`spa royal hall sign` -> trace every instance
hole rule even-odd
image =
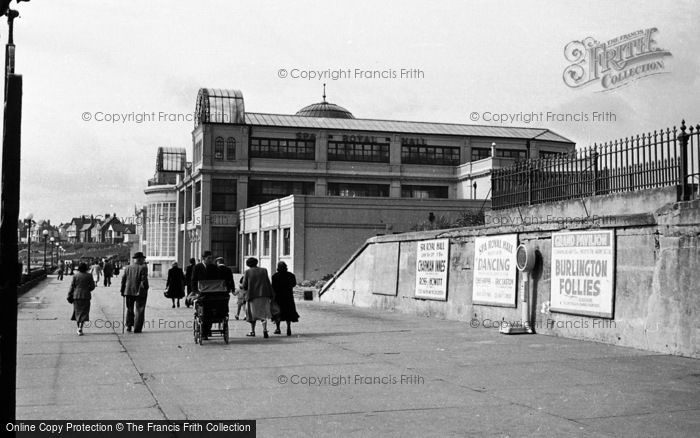
[[[449,239],[432,240],[417,242],[416,275],[415,298],[447,301],[447,286],[449,254]]]
[[[560,232],[552,234],[551,269],[551,310],[566,313],[609,318],[613,318],[614,286],[614,230],[598,230],[594,231]]]
[[[515,307],[516,293],[516,262],[517,234],[507,235],[483,236],[475,238],[475,250],[472,298],[474,304]]]

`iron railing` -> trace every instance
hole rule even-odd
[[[583,197],[671,186],[678,186],[678,201],[700,198],[700,167],[699,162],[700,148],[700,125],[686,127],[684,120],[679,130],[675,127],[599,144],[549,158],[527,160],[506,168],[494,169],[492,173],[492,209],[501,209]]]

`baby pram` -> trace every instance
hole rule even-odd
[[[202,345],[203,338],[205,335],[209,338],[222,336],[227,345],[229,339],[228,326],[229,304],[229,293],[224,280],[205,280],[198,282],[199,293],[194,300],[194,308],[195,306],[193,329],[194,342]],[[209,333],[205,334],[204,330],[207,326],[211,327]]]

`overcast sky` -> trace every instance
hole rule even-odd
[[[321,100],[322,83],[326,81],[328,100],[346,107],[358,118],[368,118],[500,125],[483,120],[487,112],[512,114],[550,112],[591,115],[593,111],[614,113],[615,121],[512,123],[516,125],[548,128],[575,141],[580,146],[679,124],[681,119],[700,124],[700,69],[697,49],[700,45],[700,9],[692,1],[598,2],[566,1],[239,1],[123,0],[103,1],[36,0],[18,5],[22,17],[15,22],[16,72],[24,77],[21,216],[31,211],[36,217],[64,221],[82,213],[131,215],[134,205],[143,204],[146,181],[153,176],[156,150],[160,146],[187,147],[190,161],[192,122],[98,122],[99,113],[167,113],[191,117],[199,87],[241,89],[247,111],[292,114],[305,105]],[[642,78],[612,91],[602,92],[598,83],[574,89],[563,83],[563,71],[569,64],[563,50],[569,42],[591,37],[601,42],[652,27],[657,47],[672,53],[663,58],[665,73]],[[379,70],[400,72],[401,68],[422,70],[422,78],[361,79],[354,77],[335,80],[280,78],[280,69],[297,72],[312,70]],[[8,30],[3,19],[0,40],[5,44]],[[92,120],[82,120],[87,111]]]

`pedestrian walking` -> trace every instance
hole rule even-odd
[[[102,272],[102,268],[99,264],[97,260],[96,259],[91,267],[90,272],[90,273],[93,277],[94,281],[96,285],[99,284]]]
[[[65,262],[62,260],[60,260],[58,264],[58,268],[57,275],[58,273],[57,279],[62,281],[64,276],[64,272],[66,268]]]
[[[294,273],[288,272],[288,268],[285,262],[280,261],[277,266],[277,272],[272,276],[273,302],[276,303],[280,313],[272,316],[276,326],[275,334],[281,334],[280,327],[280,322],[285,320],[287,329],[286,336],[291,336],[291,322],[298,322],[299,316],[296,309],[293,293],[293,290],[297,283]]]
[[[245,336],[255,336],[255,328],[257,320],[262,322],[264,338],[268,338],[267,324],[267,320],[272,318],[270,310],[270,306],[272,294],[272,289],[268,273],[266,269],[258,266],[258,260],[253,257],[247,259],[246,264],[249,268],[244,274],[242,289],[246,290],[248,296],[246,310],[246,316],[247,320],[251,325],[251,331]]]
[[[239,314],[243,308],[245,314],[245,308],[247,300],[247,291],[243,290],[242,287],[243,280],[243,276],[240,276],[239,286],[233,294],[237,297],[237,309],[235,317],[236,320],[239,320]]]
[[[185,276],[186,290],[188,297],[192,292],[191,283],[192,279],[193,271],[197,261],[193,258],[189,258],[189,264],[186,269]],[[192,304],[188,298],[185,301],[186,306],[189,308]]]
[[[216,264],[221,274],[221,276],[226,282],[227,292],[233,292],[234,288],[234,283],[232,270],[225,265],[223,256],[216,258]]]
[[[95,284],[92,275],[88,273],[88,267],[86,263],[81,263],[78,267],[78,273],[73,277],[67,298],[67,301],[73,305],[73,313],[70,319],[76,321],[77,327],[77,334],[82,337],[84,323],[89,320],[89,316],[91,295],[91,291],[95,289]]]
[[[126,317],[126,325],[129,332],[133,329],[134,333],[141,333],[143,327],[145,316],[145,310],[149,286],[148,279],[148,270],[145,264],[145,255],[141,252],[136,252],[133,257],[135,262],[125,268],[122,276],[121,285],[121,295],[125,297],[127,314]]]
[[[180,307],[180,300],[185,296],[184,292],[185,284],[185,277],[177,262],[173,262],[171,267],[168,272],[166,283],[166,290],[165,294],[166,298],[170,298],[172,301],[172,307],[175,308],[177,303],[177,307]]]
[[[113,275],[114,271],[114,265],[108,260],[107,260],[104,265],[103,270],[104,282],[104,286],[107,287],[111,286],[111,279]]]

